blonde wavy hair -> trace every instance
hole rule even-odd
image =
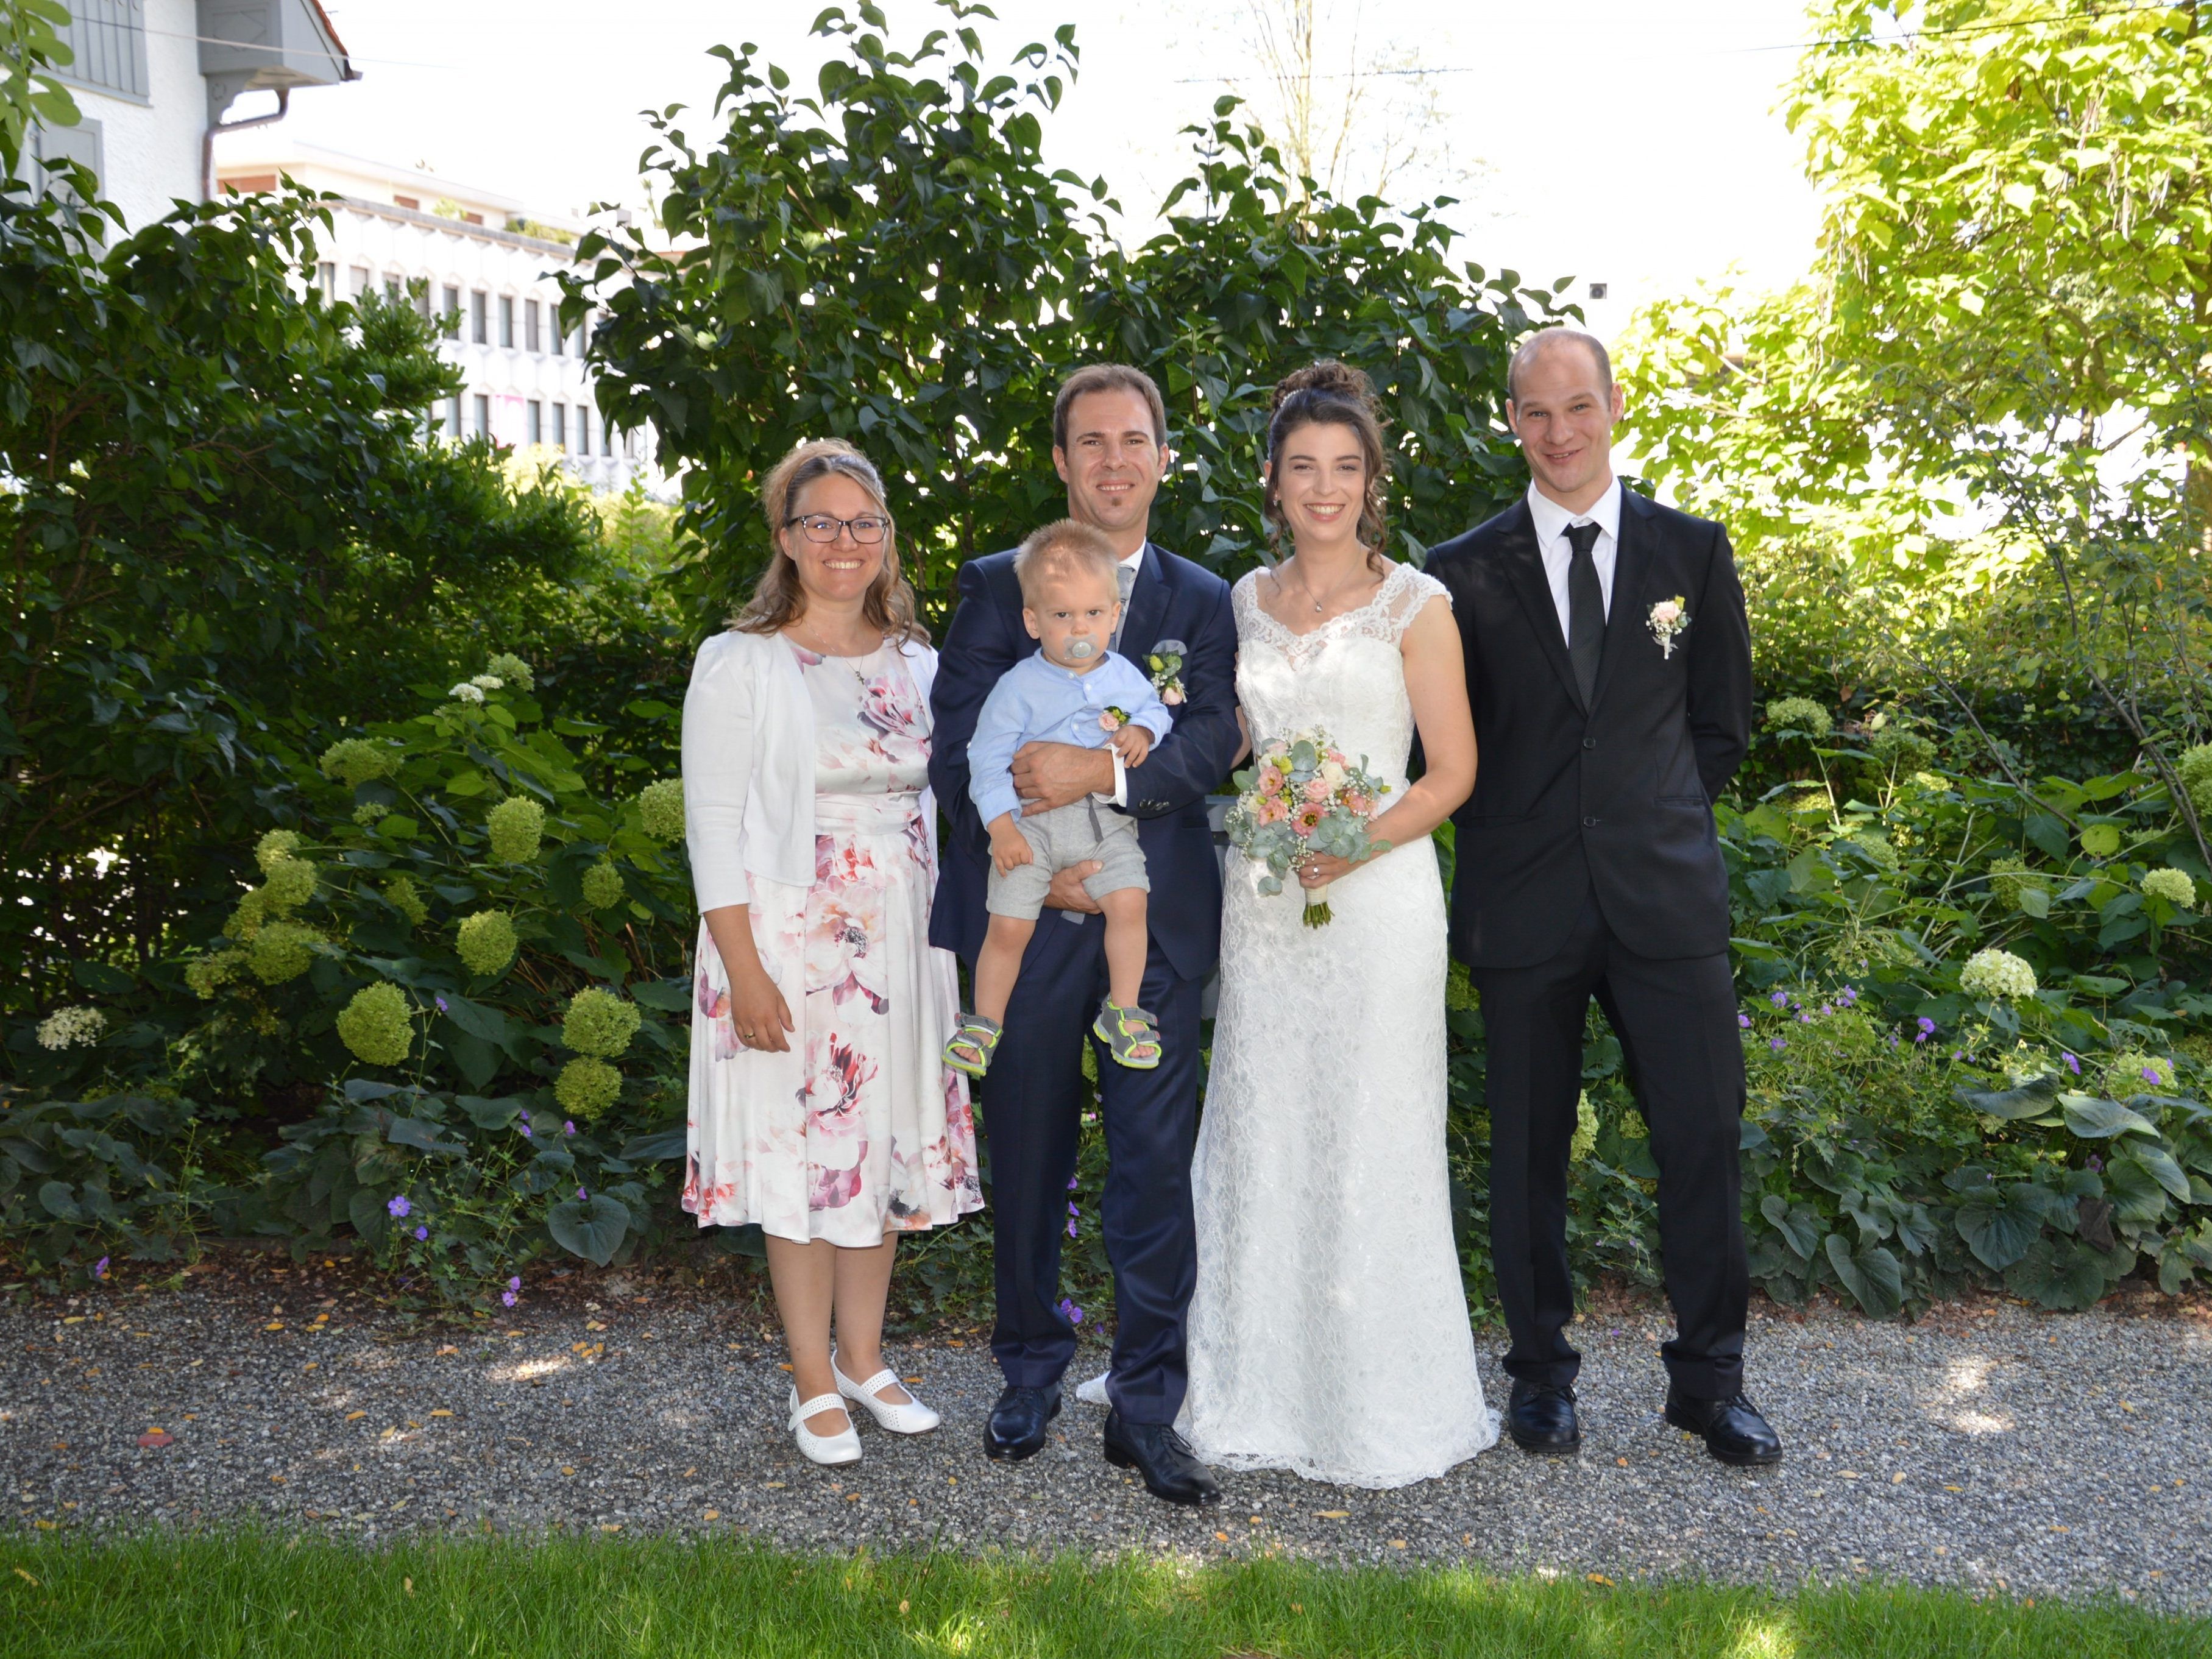
[[[805,617],[805,598],[794,560],[782,550],[790,504],[807,484],[827,476],[844,477],[859,484],[886,521],[882,568],[863,599],[863,615],[868,624],[902,642],[928,640],[927,631],[918,621],[914,592],[901,573],[895,524],[878,471],[860,450],[841,439],[817,439],[799,443],[771,469],[763,484],[763,508],[771,535],[772,558],[744,608],[729,623],[738,630],[764,635],[778,632]]]

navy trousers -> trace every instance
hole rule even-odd
[[[992,1066],[977,1090],[992,1181],[997,1314],[992,1346],[1009,1384],[1046,1388],[1060,1382],[1077,1346],[1072,1323],[1059,1311],[1060,1259],[1082,1115],[1092,1096],[1081,1068],[1082,1043],[1094,1043],[1109,1164],[1100,1220],[1115,1285],[1118,1323],[1109,1389],[1114,1403],[1130,1423],[1170,1424],[1180,1409],[1187,1384],[1185,1316],[1196,1276],[1190,1173],[1198,1115],[1201,985],[1179,976],[1155,946],[1148,955],[1140,1005],[1158,1020],[1163,1063],[1149,1072],[1120,1066],[1088,1032],[1108,987],[1102,916],[1072,923],[1064,912],[1046,909],[1027,950]]]

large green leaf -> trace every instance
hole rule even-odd
[[[1825,1247],[1827,1260],[1847,1291],[1867,1313],[1878,1318],[1894,1315],[1903,1305],[1902,1267],[1894,1255],[1884,1246],[1873,1243],[1853,1252],[1839,1232],[1827,1237]]]
[[[641,1005],[665,1012],[684,1012],[690,1006],[690,987],[687,981],[639,981],[629,987],[631,997]]]
[[[1759,1212],[1773,1225],[1801,1261],[1810,1261],[1819,1246],[1821,1232],[1821,1223],[1816,1212],[1802,1204],[1792,1206],[1782,1196],[1769,1194],[1760,1200]]]
[[[2163,1146],[2135,1144],[2123,1156],[2142,1165],[2166,1191],[2178,1201],[2185,1204],[2191,1200],[2191,1190],[2189,1177]]]
[[[2156,1136],[2156,1127],[2146,1117],[2118,1102],[2087,1095],[2067,1093],[2059,1096],[2059,1104],[2068,1128],[2076,1136],[2086,1139],[2100,1139],[2126,1133]]]
[[[546,1218],[549,1231],[561,1247],[603,1267],[609,1263],[629,1226],[629,1212],[624,1205],[602,1194],[586,1200],[569,1199],[550,1206]]]
[[[2044,1206],[2028,1182],[2011,1182],[1960,1206],[1954,1224],[1973,1254],[1992,1270],[2002,1271],[2019,1261],[2027,1253],[2044,1226]]]
[[[2013,1293],[2046,1308],[2075,1310],[2087,1309],[2101,1297],[2108,1283],[2104,1266],[2094,1249],[2069,1239],[2046,1237],[2039,1240],[2005,1275],[2006,1285]]]
[[[623,1159],[632,1162],[666,1160],[684,1157],[688,1150],[689,1131],[684,1125],[636,1136],[625,1142],[619,1155]]]
[[[2056,1074],[2047,1074],[2002,1091],[1977,1091],[1960,1088],[1954,1091],[1956,1098],[1978,1111],[2002,1120],[2015,1121],[2034,1117],[2048,1112],[2059,1097],[2061,1085]]]

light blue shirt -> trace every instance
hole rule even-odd
[[[1097,749],[1110,735],[1099,723],[1101,710],[1116,706],[1159,740],[1171,729],[1172,715],[1145,673],[1126,657],[1109,651],[1091,670],[1079,673],[1058,666],[1038,651],[1005,672],[984,702],[969,748],[971,796],[987,825],[1003,814],[1019,811],[1019,799],[1011,776],[1011,763],[1015,752],[1026,742],[1046,741]]]

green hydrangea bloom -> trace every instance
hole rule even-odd
[[[2022,878],[2029,873],[2029,867],[2021,858],[2006,857],[1992,860],[1989,872],[1989,890],[2005,908],[2017,910],[2020,907],[2021,892],[2032,883]]]
[[[319,768],[325,775],[334,777],[352,787],[393,775],[399,768],[400,754],[387,744],[359,738],[341,739],[330,746],[319,758]]]
[[[658,840],[672,842],[682,839],[684,834],[684,785],[679,778],[659,781],[644,787],[638,797],[642,826],[646,833]]]
[[[392,808],[382,803],[371,801],[356,806],[352,815],[353,822],[365,828],[372,827],[389,814]]]
[[[297,908],[313,896],[318,880],[316,866],[307,860],[295,857],[283,857],[264,865],[268,877],[264,888],[270,909],[281,913]]]
[[[543,805],[526,797],[515,796],[501,802],[488,813],[487,822],[491,854],[495,861],[505,864],[524,864],[537,859],[546,817]]]
[[[279,863],[294,858],[301,838],[295,832],[283,830],[273,830],[265,833],[257,843],[254,854],[257,863],[265,874]]]
[[[1874,760],[1886,770],[1915,772],[1932,763],[1938,751],[1933,741],[1910,729],[1893,725],[1875,732],[1869,745]]]
[[[1479,1007],[1479,1000],[1473,987],[1469,970],[1464,963],[1453,960],[1449,963],[1446,991],[1446,1004],[1449,1011],[1474,1011]]]
[[[212,1000],[218,989],[235,978],[240,967],[246,958],[244,952],[235,950],[226,950],[197,958],[187,964],[184,975],[187,987],[204,1000]]]
[[[2176,1071],[2172,1060],[2139,1049],[2128,1049],[2114,1054],[2104,1067],[2103,1085],[2110,1097],[2124,1100],[2133,1095],[2158,1091],[2170,1091],[2175,1085]]]
[[[1991,948],[1973,952],[1960,973],[1960,989],[1969,996],[1988,999],[2033,997],[2039,986],[2033,966],[2017,955],[2000,949]]]
[[[488,673],[502,680],[507,684],[526,693],[534,688],[534,672],[525,660],[512,653],[502,653],[493,655],[486,665]]]
[[[466,966],[477,975],[489,975],[501,972],[513,959],[519,942],[511,920],[506,913],[495,910],[477,912],[462,921],[457,932],[457,951]]]
[[[2201,819],[2212,817],[2212,743],[2197,745],[2185,751],[2176,762],[2176,771],[2182,786]]]
[[[285,982],[301,975],[313,964],[313,947],[320,937],[313,931],[292,922],[273,921],[258,929],[246,952],[246,965],[263,983],[271,985]]]
[[[2141,878],[2140,888],[2144,896],[2163,900],[2179,908],[2188,909],[2197,902],[2194,879],[2185,871],[2169,866],[2148,871]]]
[[[1893,844],[1878,832],[1865,828],[1853,832],[1848,838],[1857,847],[1864,851],[1870,860],[1885,872],[1895,872],[1900,866],[1901,859]]]
[[[1571,1162],[1582,1162],[1594,1149],[1599,1129],[1599,1119],[1586,1091],[1579,1096],[1577,1110],[1577,1127],[1570,1144]]]
[[[562,1035],[563,1044],[580,1054],[611,1058],[623,1054],[641,1024],[641,1014],[636,1005],[605,990],[593,987],[580,992],[573,998],[564,1019]]]
[[[1808,698],[1792,696],[1768,702],[1765,711],[1768,724],[1778,728],[1790,728],[1802,732],[1816,739],[1824,739],[1832,732],[1832,720],[1825,708]]]
[[[223,928],[224,935],[241,943],[249,943],[258,932],[264,922],[270,907],[267,890],[258,888],[249,890],[242,896]]]
[[[626,892],[620,869],[611,862],[602,862],[587,868],[581,879],[581,891],[585,903],[594,910],[608,908],[621,902]]]
[[[428,908],[414,880],[404,873],[392,877],[383,890],[383,897],[413,926],[421,926],[428,920]]]
[[[556,1101],[572,1117],[588,1121],[599,1115],[619,1097],[623,1077],[616,1067],[598,1058],[580,1058],[568,1062],[556,1079],[554,1091]]]
[[[404,1063],[412,1046],[411,1008],[404,992],[397,985],[380,981],[358,991],[338,1016],[336,1024],[341,1040],[359,1060],[368,1065],[391,1066]]]

